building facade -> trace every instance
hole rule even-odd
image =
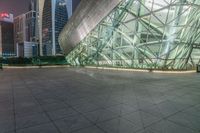
[[[36,11],[32,11],[34,10],[30,11],[24,14],[18,16],[14,18],[14,26],[15,44],[20,43],[25,41],[34,42],[36,41],[36,33],[35,29],[36,21]]]
[[[61,29],[62,30],[68,19],[67,9],[65,0],[45,0],[44,5],[42,19],[42,43],[43,55],[50,56],[54,56],[60,54],[62,54],[59,43],[58,42],[58,37],[60,33]]]
[[[63,50],[67,56],[67,60],[73,65],[89,65],[113,67],[149,69],[182,70],[195,69],[196,64],[200,64],[200,0],[108,0],[82,0],[79,7],[79,11],[73,16],[60,34],[59,41]]]
[[[43,55],[42,44],[42,20],[43,16],[44,2],[46,0],[35,0],[36,2],[36,28],[35,32],[36,30],[36,35],[37,41],[39,45],[39,55],[41,56]]]
[[[18,44],[16,50],[17,48],[17,53],[16,53],[18,57],[23,57],[27,58],[36,57],[38,56],[38,44],[37,44],[34,42],[29,42],[23,41],[25,42],[21,43]]]
[[[13,29],[13,15],[8,13],[0,13],[0,56],[13,56],[15,55],[14,50],[14,41],[13,32],[14,34]]]
[[[36,31],[36,11],[32,10],[24,14],[18,16],[14,18],[14,42],[16,49],[17,56],[20,56],[25,54],[19,52],[24,52],[24,50],[21,50],[22,47],[25,48],[25,42],[35,43],[36,45],[38,44],[36,34],[37,34]]]
[[[75,11],[80,2],[80,0],[67,0],[67,9],[68,15],[68,19],[70,19],[70,18]]]

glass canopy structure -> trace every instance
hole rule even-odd
[[[80,41],[73,50],[68,53],[66,59],[73,65],[90,65],[116,67],[136,68],[149,69],[193,69],[200,61],[200,0],[122,0],[107,16],[103,18],[89,34]],[[64,43],[61,37],[60,39],[60,43]]]

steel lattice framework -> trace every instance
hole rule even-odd
[[[107,66],[120,67],[141,68],[164,69],[190,69],[199,63],[200,55],[199,44],[200,46],[200,0],[124,0],[116,7],[79,43],[74,50],[67,55],[67,60],[73,65],[90,65]]]

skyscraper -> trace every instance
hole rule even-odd
[[[43,55],[47,55],[48,56],[61,54],[60,45],[59,47],[58,38],[59,34],[62,29],[66,23],[68,19],[67,9],[66,4],[66,0],[45,0],[44,5],[42,19],[42,39],[43,51]]]
[[[35,28],[36,18],[36,12],[32,10],[33,11],[30,11],[24,14],[22,14],[14,18],[14,30],[15,40],[15,44],[24,42],[25,41],[31,42],[35,42],[36,38]]]
[[[29,11],[34,10],[32,11],[36,11],[37,3],[37,1],[35,0],[31,0],[29,6]]]
[[[14,38],[16,50],[17,56],[25,57],[23,56],[25,56],[24,51],[25,53],[25,46],[28,42],[32,42],[30,43],[31,45],[33,44],[37,45],[36,30],[36,11],[32,10],[24,14],[22,14],[14,18]]]
[[[8,13],[0,13],[0,58],[3,54],[3,56],[11,55],[12,54],[13,56],[14,52],[14,48],[13,33],[13,15]]]
[[[68,19],[72,16],[72,15],[78,5],[79,5],[80,1],[81,0],[67,0],[67,5]]]
[[[36,37],[39,44],[39,50],[41,57],[43,55],[42,46],[42,19],[43,15],[44,1],[46,0],[36,0],[36,15],[37,13],[36,18]]]

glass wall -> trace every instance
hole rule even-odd
[[[8,55],[14,55],[14,38],[13,23],[5,22],[0,22],[1,37],[0,40],[1,42],[0,43],[2,43],[2,47],[0,47],[1,50],[2,48],[2,54],[3,56]]]
[[[51,56],[52,55],[61,54],[60,45],[59,47],[58,41],[58,37],[61,31],[66,23],[68,18],[67,14],[66,1],[64,0],[45,0],[43,12],[42,36],[43,54],[43,55],[47,55]]]
[[[123,0],[111,13],[98,24],[94,30],[87,35],[67,57],[67,60],[73,65],[92,65],[99,66],[120,67],[137,68],[160,69],[192,69],[199,63],[200,55],[200,0]]]
[[[58,37],[61,31],[66,23],[68,19],[68,17],[66,5],[66,1],[64,0],[56,0],[56,4],[55,17],[55,39],[56,53],[58,54],[60,53],[61,55],[61,51],[60,46],[58,42]]]
[[[53,43],[52,40],[53,42],[52,37],[53,37],[52,34],[52,7],[51,3],[52,4],[51,0],[45,0],[43,12],[43,16],[42,31],[42,35],[43,55],[51,55],[52,53],[52,47]]]

